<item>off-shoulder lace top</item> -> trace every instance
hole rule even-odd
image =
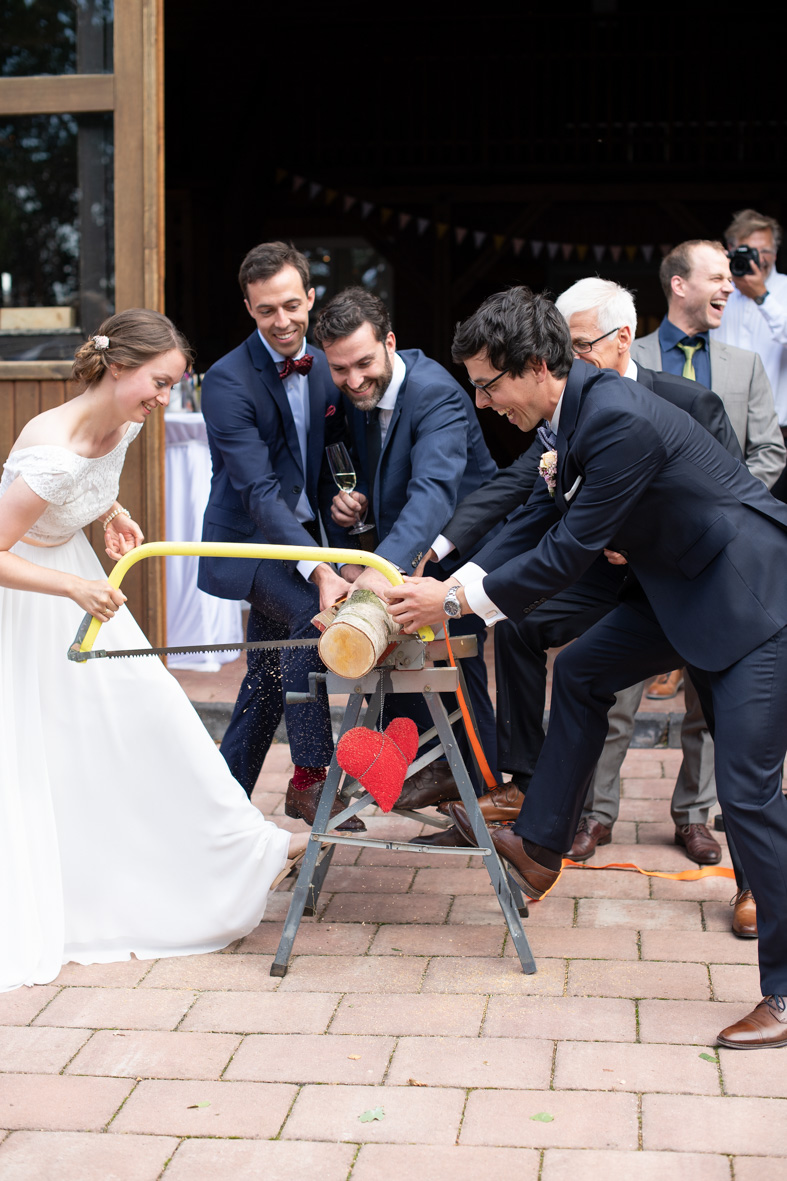
[[[33,540],[49,546],[61,544],[109,510],[118,495],[119,479],[128,446],[141,430],[142,424],[131,424],[117,446],[109,454],[96,458],[86,458],[58,445],[36,445],[12,452],[4,465],[0,486],[0,498],[20,475],[33,492],[48,502],[48,506],[26,535]]]

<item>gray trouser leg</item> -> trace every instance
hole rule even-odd
[[[594,819],[607,827],[612,827],[618,818],[620,795],[620,768],[627,752],[634,728],[634,721],[646,682],[641,682],[616,694],[615,701],[608,714],[609,731],[583,808],[582,817]]]
[[[687,671],[684,671],[684,689],[686,709],[681,731],[683,758],[672,797],[671,814],[676,826],[707,823],[710,810],[716,802],[716,787],[714,773],[714,745],[705,720],[697,693]]]

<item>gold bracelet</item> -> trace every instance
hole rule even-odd
[[[122,514],[128,516],[130,519],[130,514],[128,510],[122,507],[119,507],[110,514],[102,524],[105,533],[109,525],[115,517]]]

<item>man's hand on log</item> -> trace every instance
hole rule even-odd
[[[352,591],[352,586],[335,572],[331,566],[326,563],[321,563],[315,567],[309,579],[319,588],[320,612],[331,606],[338,600],[346,596]]]
[[[368,506],[368,501],[366,495],[357,491],[351,493],[340,491],[334,496],[331,505],[331,515],[334,522],[343,527],[348,528],[353,526],[359,522],[365,514]]]
[[[375,592],[385,603],[387,592],[392,589],[391,584],[386,576],[371,567],[365,567],[353,582],[353,590],[360,589],[365,589]]]
[[[444,582],[431,578],[410,578],[402,585],[394,587],[389,586],[384,596],[393,617],[406,633],[411,634],[428,625],[442,626],[446,621],[443,604],[447,592],[450,586],[460,586],[456,579],[449,579]]]
[[[426,554],[421,559],[414,572],[414,577],[421,577],[428,562],[437,560],[437,556],[434,550],[430,548]]]
[[[358,578],[363,572],[366,567],[358,564],[346,564],[340,567],[341,576],[350,584],[354,584]]]

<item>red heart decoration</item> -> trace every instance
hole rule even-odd
[[[416,756],[418,749],[418,728],[412,719],[404,717],[399,717],[393,719],[386,728],[385,733],[394,743],[402,754],[408,766],[412,763]]]
[[[355,727],[344,734],[337,745],[336,756],[340,767],[359,781],[372,796],[383,811],[390,812],[401,793],[409,763],[398,746],[387,733],[383,734],[364,727]],[[409,727],[397,727],[395,732],[399,741],[406,743],[409,751],[412,745]],[[417,729],[410,719],[397,719],[409,723],[415,732],[417,750]]]

